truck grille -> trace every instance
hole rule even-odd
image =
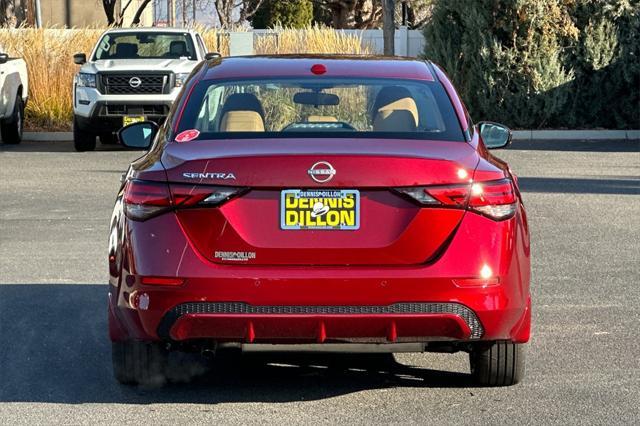
[[[166,89],[170,79],[168,74],[135,74],[101,74],[101,92],[105,94],[160,94],[167,93]]]
[[[145,104],[140,105],[128,104],[105,104],[100,111],[100,116],[113,116],[134,115],[157,116],[167,116],[169,108],[167,105]]]

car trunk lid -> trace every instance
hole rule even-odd
[[[189,191],[189,186],[233,187],[242,193],[219,206],[178,209],[176,214],[184,230],[197,250],[210,261],[225,264],[288,265],[411,265],[428,262],[453,234],[464,213],[463,209],[431,207],[423,208],[395,191],[396,187],[455,184],[468,181],[478,161],[475,150],[466,143],[416,140],[368,140],[360,139],[311,141],[307,139],[283,139],[279,140],[244,140],[200,141],[184,144],[170,143],[162,158],[173,191]]]

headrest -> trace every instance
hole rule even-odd
[[[169,51],[172,56],[178,56],[176,57],[187,56],[188,54],[187,49],[187,45],[185,41],[181,41],[178,40],[170,42]]]
[[[386,86],[379,91],[373,106],[373,120],[375,121],[377,114],[382,110],[406,110],[411,112],[414,117],[416,126],[418,125],[419,121],[418,109],[415,101],[411,95],[410,91],[406,87],[398,86]]]
[[[116,46],[116,56],[122,58],[133,58],[137,57],[138,51],[138,45],[131,43],[117,43]]]
[[[252,111],[257,112],[264,120],[264,111],[262,106],[260,102],[256,96],[250,93],[237,93],[229,96],[226,100],[223,107],[222,114],[223,116],[226,112],[233,111]]]

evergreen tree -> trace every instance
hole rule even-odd
[[[575,127],[640,128],[640,0],[609,0],[598,2],[578,0],[571,11],[580,33],[577,45],[567,53],[567,62],[574,70],[576,79],[571,86],[572,99],[567,108],[567,115],[570,120],[569,125]]]
[[[640,0],[437,0],[434,6],[433,14],[424,31],[426,41],[425,56],[442,65],[454,81],[474,118],[499,121],[516,128],[595,128],[640,128]]]
[[[251,21],[252,26],[259,29],[272,28],[279,26],[287,28],[304,28],[310,26],[313,18],[313,3],[309,0],[290,0],[286,1],[272,0],[266,0],[257,10]]]
[[[472,115],[476,119],[500,121],[513,127],[528,128],[543,127],[561,114],[569,95],[564,91],[551,90],[567,84],[574,78],[572,72],[564,67],[562,54],[565,47],[577,38],[578,32],[566,10],[560,6],[560,1],[544,0],[510,0],[506,1],[490,0],[448,0],[435,3],[432,17],[424,32],[426,40],[426,56],[443,66],[455,83]]]

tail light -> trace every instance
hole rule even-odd
[[[496,181],[472,183],[471,187],[469,202],[469,208],[494,219],[500,220],[512,217],[515,214],[517,201],[514,188],[511,180],[507,179]]]
[[[224,187],[204,185],[174,184],[136,180],[131,180],[126,183],[123,196],[124,212],[130,219],[142,221],[176,208],[205,207],[218,206],[236,196],[245,192],[246,188]]]
[[[145,220],[161,213],[171,207],[171,198],[168,186],[166,183],[149,182],[134,180],[126,182],[123,199],[124,211],[127,217],[136,220]]]
[[[460,208],[466,208],[496,220],[503,220],[511,217],[515,214],[517,202],[514,188],[510,179],[503,179],[494,181],[478,182],[461,185],[429,186],[423,187],[395,188],[397,192],[425,206],[434,206]]]

